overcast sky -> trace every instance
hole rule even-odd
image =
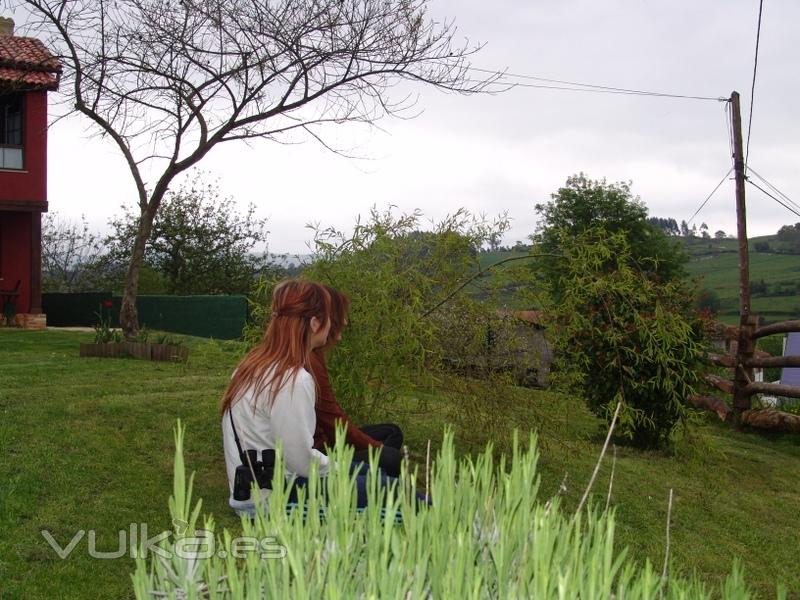
[[[495,96],[458,96],[418,87],[420,116],[412,120],[384,119],[380,130],[351,125],[328,133],[364,158],[356,161],[335,155],[313,142],[291,147],[264,142],[216,147],[200,166],[218,180],[222,191],[244,205],[252,201],[269,221],[271,252],[305,252],[311,236],[305,225],[311,221],[346,229],[374,203],[381,209],[392,203],[405,212],[418,208],[434,219],[463,207],[491,215],[507,210],[514,224],[505,242],[525,239],[536,227],[535,203],[545,201],[570,175],[579,172],[611,181],[630,180],[653,216],[688,219],[731,166],[723,102],[596,94],[519,87]],[[487,45],[473,60],[474,66],[548,78],[689,95],[728,97],[733,89],[741,92],[746,135],[759,0],[608,0],[430,0],[432,18],[454,17],[460,35]],[[800,201],[799,49],[800,1],[765,0],[749,164],[795,201]],[[109,143],[87,137],[89,121],[75,117],[55,123],[50,132],[49,195],[51,210],[69,218],[86,214],[94,228],[101,229],[122,203],[133,203],[133,184],[117,151]],[[774,233],[780,226],[800,219],[755,189],[748,186],[748,229],[750,236]],[[732,181],[726,182],[695,220],[730,233],[736,231]]]

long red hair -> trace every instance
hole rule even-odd
[[[257,397],[269,388],[268,403],[272,402],[278,392],[290,379],[296,377],[298,370],[303,367],[310,372],[309,362],[311,350],[311,318],[316,317],[324,327],[330,318],[331,296],[322,284],[300,280],[285,280],[278,284],[273,291],[270,320],[261,342],[249,352],[239,364],[222,398],[220,410],[224,413],[252,386]]]
[[[331,324],[328,336],[328,340],[325,346],[314,351],[321,352],[326,352],[336,345],[339,337],[347,323],[349,311],[351,304],[350,298],[339,290],[327,285],[323,285],[330,297],[330,322]]]

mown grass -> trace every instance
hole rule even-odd
[[[96,560],[88,556],[86,537],[66,560],[61,561],[42,538],[41,530],[49,530],[62,547],[80,529],[97,531],[98,550],[115,550],[118,531],[134,523],[147,523],[150,533],[169,528],[166,502],[171,490],[173,446],[172,429],[178,417],[188,426],[185,452],[188,469],[196,471],[195,496],[204,498],[203,513],[213,513],[220,527],[240,527],[228,508],[217,401],[242,350],[238,344],[190,340],[190,361],[185,365],[118,359],[80,359],[77,344],[90,338],[89,333],[0,331],[0,598],[132,598],[129,574],[134,569],[132,559]],[[729,572],[735,556],[744,562],[747,580],[762,597],[773,597],[776,581],[784,581],[795,594],[800,594],[797,515],[800,511],[800,442],[794,437],[734,433],[712,421],[696,424],[670,454],[641,452],[626,448],[618,448],[611,502],[617,509],[618,545],[629,546],[636,560],[663,561],[668,489],[675,488],[671,550],[675,569],[714,582]],[[575,509],[602,445],[602,425],[575,400],[552,393],[463,380],[444,375],[436,387],[406,392],[393,406],[376,408],[374,421],[390,418],[402,424],[411,450],[423,455],[429,438],[435,448],[447,423],[454,425],[457,447],[464,452],[476,451],[488,438],[503,446],[513,428],[540,431],[542,498],[560,493],[566,510]],[[610,454],[595,487],[595,500],[604,504],[612,462]],[[472,387],[470,399],[453,392]]]

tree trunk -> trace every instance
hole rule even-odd
[[[120,315],[120,325],[126,339],[131,340],[137,337],[139,331],[138,312],[136,306],[136,300],[138,292],[139,276],[140,270],[144,260],[146,245],[151,233],[153,221],[160,202],[161,198],[151,198],[146,210],[142,213],[130,261],[128,267],[121,304]]]

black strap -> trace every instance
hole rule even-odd
[[[234,423],[232,416],[232,411],[229,407],[229,417],[233,432],[236,445],[239,452],[239,456],[244,460],[244,454]]]

